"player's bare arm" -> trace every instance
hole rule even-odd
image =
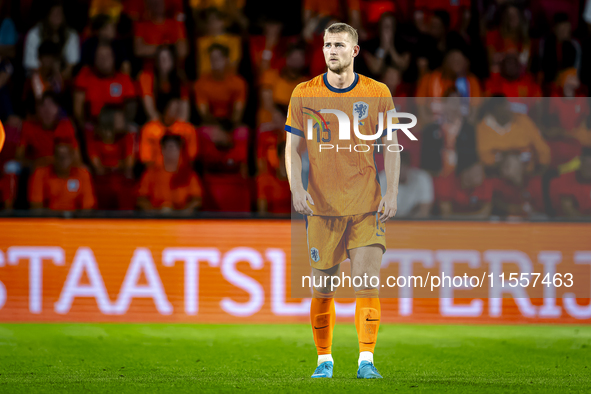
[[[287,176],[292,194],[293,204],[296,211],[301,214],[312,216],[314,212],[306,202],[310,200],[310,204],[315,205],[309,193],[304,189],[301,176],[302,168],[302,159],[301,155],[306,151],[306,142],[302,137],[289,133],[286,139],[286,148],[285,155]]]
[[[392,139],[390,140],[383,138],[384,148],[384,161],[387,183],[387,190],[380,202],[378,210],[381,213],[380,220],[383,223],[395,216],[397,209],[397,200],[400,169],[400,153],[397,152],[398,144],[396,133],[392,133]]]

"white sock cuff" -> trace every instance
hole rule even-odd
[[[360,365],[362,361],[368,361],[372,363],[373,365],[373,353],[368,351],[367,351],[360,352],[360,353],[358,361],[358,365]]]
[[[334,363],[333,359],[331,354],[326,354],[328,355],[318,355],[318,361],[317,366],[318,366],[324,362],[330,361]]]

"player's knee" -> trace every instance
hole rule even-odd
[[[313,290],[313,298],[322,298],[327,299],[334,298],[336,291],[337,290],[332,290],[329,288],[318,288],[314,287]]]

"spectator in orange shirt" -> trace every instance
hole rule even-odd
[[[260,126],[260,131],[283,130],[287,114],[287,110],[292,92],[299,83],[306,81],[310,78],[304,74],[306,62],[305,53],[305,47],[294,44],[288,49],[286,59],[286,65],[280,71],[274,70],[268,70],[262,75],[260,91],[260,107],[257,117],[257,122]]]
[[[431,121],[432,115],[438,116],[437,110],[433,110],[431,105],[436,100],[427,100],[424,98],[439,98],[447,96],[451,90],[455,90],[460,97],[472,97],[476,98],[481,97],[481,90],[479,82],[474,75],[469,72],[469,65],[465,56],[461,50],[457,49],[452,49],[446,54],[443,67],[425,75],[419,80],[416,97],[419,108],[419,117],[426,121]],[[478,103],[475,99],[471,101],[472,106]]]
[[[215,44],[221,45],[227,48],[227,55],[228,63],[227,67],[229,71],[236,72],[242,56],[242,37],[226,32],[226,15],[216,8],[208,8],[205,13],[205,31],[203,35],[197,38],[196,42],[197,68],[197,75],[200,77],[207,74],[212,71],[211,54],[210,48]]]
[[[520,97],[520,98],[533,97],[542,97],[541,89],[530,73],[523,73],[519,63],[518,54],[514,52],[506,53],[500,63],[500,72],[491,74],[490,78],[486,81],[485,90],[487,96],[497,95],[501,94],[509,98]]]
[[[59,95],[63,92],[64,86],[64,82],[60,71],[61,59],[61,49],[58,44],[51,41],[44,41],[38,48],[39,68],[33,72],[27,82],[23,96],[25,100],[30,102],[40,100],[43,94],[47,91],[51,91]],[[32,93],[32,97],[28,96]]]
[[[182,159],[191,162],[195,159],[198,153],[198,147],[196,130],[192,124],[179,120],[182,103],[179,96],[170,94],[161,99],[162,107],[157,110],[163,114],[161,120],[157,120],[151,121],[145,124],[141,131],[139,153],[140,161],[148,166],[160,166],[162,162],[160,143],[161,138],[166,134],[171,134],[180,136],[183,140],[183,152]]]
[[[174,211],[180,211],[187,214],[192,213],[201,206],[202,191],[198,177],[189,166],[183,166],[181,156],[183,142],[181,136],[171,135],[165,135],[161,140],[163,163],[162,167],[150,167],[144,174],[141,180],[137,205],[141,210],[148,211],[160,210],[166,213]]]
[[[259,213],[290,214],[292,210],[291,193],[286,171],[285,160],[285,142],[281,142],[276,147],[276,154],[279,159],[279,167],[273,172],[269,172],[258,175],[256,179],[257,191],[257,208]]]
[[[417,97],[444,97],[447,92],[452,88],[456,88],[461,97],[481,97],[481,91],[479,83],[475,76],[470,73],[467,59],[460,49],[454,48],[447,53],[442,67],[424,76],[419,82],[417,92]]]
[[[491,74],[485,85],[485,93],[487,96],[498,95],[502,95],[507,97],[510,103],[512,111],[526,114],[531,113],[535,113],[534,108],[539,109],[541,102],[538,98],[542,96],[542,90],[531,74],[523,70],[519,63],[518,54],[512,51],[505,54],[500,66],[500,72]]]
[[[490,71],[494,73],[499,71],[500,63],[507,52],[512,51],[518,53],[519,63],[522,69],[525,70],[529,67],[531,56],[531,43],[528,34],[528,24],[522,11],[516,6],[511,3],[505,3],[500,12],[501,16],[501,20],[499,28],[488,32],[486,36],[486,45],[488,50],[490,66]]]
[[[180,65],[186,57],[188,52],[186,30],[183,22],[166,16],[166,6],[164,0],[145,0],[147,10],[150,17],[149,20],[140,20],[134,23],[134,54],[138,57],[146,59],[153,59],[159,46],[164,45],[174,45],[176,48],[176,54]]]
[[[532,120],[525,114],[512,112],[507,97],[491,97],[483,109],[484,117],[477,127],[476,132],[477,147],[480,158],[485,166],[493,167],[497,165],[502,157],[501,153],[507,151],[520,151],[522,160],[526,163],[526,173],[530,174],[535,171],[543,171],[550,163],[550,149]]]
[[[136,106],[136,93],[134,85],[130,77],[116,70],[113,50],[110,45],[102,44],[97,47],[95,58],[95,66],[91,68],[86,66],[82,68],[75,81],[74,104],[73,102],[74,116],[79,127],[83,129],[87,119],[92,120],[97,118],[102,107],[108,104],[125,106],[126,116],[130,122],[135,116]]]
[[[228,48],[218,44],[212,44],[209,50],[209,54],[211,61],[211,73],[203,75],[195,84],[195,90],[197,109],[201,118],[204,123],[213,124],[218,118],[230,119],[234,126],[239,125],[242,121],[245,106],[246,94],[246,83],[244,79],[229,69],[228,64]]]
[[[493,200],[495,212],[502,216],[510,216],[545,217],[545,205],[542,184],[542,176],[528,176],[525,172],[524,162],[522,162],[519,152],[512,152],[508,151],[503,153],[500,165],[500,176],[495,185],[493,196]]]
[[[87,142],[88,154],[95,175],[94,180],[96,191],[98,210],[133,210],[135,206],[135,190],[132,171],[134,162],[133,151],[133,136],[127,132],[125,116],[123,110],[119,108],[106,106],[100,112],[95,137]]]
[[[23,122],[23,124],[20,142],[16,152],[16,159],[24,165],[28,167],[44,166],[52,162],[54,157],[54,145],[56,140],[66,141],[72,147],[75,163],[80,163],[80,156],[78,144],[74,127],[69,119],[60,117],[60,108],[56,97],[53,92],[45,92],[37,105],[37,115],[35,120],[30,120]]]
[[[184,80],[179,76],[172,46],[160,46],[156,52],[155,61],[155,68],[153,71],[149,70],[145,70],[140,73],[138,77],[139,86],[144,110],[149,120],[156,120],[161,119],[162,114],[158,112],[157,107],[163,107],[157,101],[166,99],[168,94],[180,95],[182,101],[181,112],[179,116],[179,120],[188,121],[190,113],[189,92]]]
[[[29,200],[31,209],[37,210],[46,209],[54,211],[64,211],[89,210],[94,208],[96,202],[90,175],[86,169],[74,165],[74,153],[71,144],[57,142],[54,149],[54,164],[44,167],[38,168],[31,177],[29,189]]]

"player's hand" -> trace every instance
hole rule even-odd
[[[313,201],[310,194],[302,188],[293,192],[293,202],[295,210],[302,215],[306,215],[313,216],[313,211],[308,205],[306,201],[310,201],[310,204],[314,205]]]
[[[397,211],[397,193],[391,192],[387,192],[380,202],[379,206],[378,211],[381,215],[379,219],[382,223],[384,223],[391,218],[394,217]]]

